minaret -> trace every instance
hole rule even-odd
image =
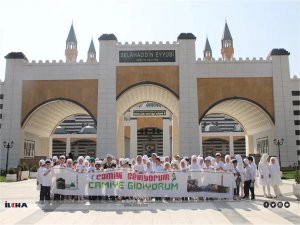
[[[233,40],[227,24],[227,21],[225,21],[225,26],[223,36],[221,41],[222,45],[221,53],[222,55],[223,60],[232,60],[234,52],[233,44]]]
[[[75,33],[73,26],[73,22],[72,24],[68,35],[68,37],[66,41],[66,48],[65,50],[66,62],[72,63],[76,62],[77,57],[78,53],[77,48],[77,41]]]
[[[93,63],[97,62],[96,57],[96,52],[94,44],[93,39],[91,41],[87,55],[87,62],[89,63]]]
[[[212,59],[212,52],[209,41],[208,42],[208,38],[206,38],[206,41],[203,53],[203,56],[204,60],[208,61]]]

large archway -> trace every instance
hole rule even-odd
[[[177,96],[169,90],[161,86],[146,83],[136,86],[131,87],[122,93],[117,99],[117,157],[124,157],[124,119],[123,115],[132,107],[140,103],[145,102],[155,102],[160,104],[169,110],[172,114],[172,123],[173,127],[172,132],[172,146],[173,154],[179,153],[179,122],[178,118],[179,114],[179,100]]]
[[[222,114],[230,117],[239,123],[243,129],[245,133],[246,145],[246,154],[259,154],[264,153],[260,147],[259,141],[263,141],[266,143],[271,143],[274,138],[274,127],[275,129],[274,121],[272,117],[264,107],[250,99],[239,97],[232,97],[219,100],[210,106],[204,111],[199,120],[199,124],[206,115]],[[268,154],[272,155],[276,154],[276,152],[273,145],[268,145]],[[200,148],[200,152],[203,150]]]
[[[71,99],[59,98],[48,100],[38,105],[31,110],[26,116],[22,122],[21,139],[24,146],[24,151],[22,151],[22,146],[21,144],[20,158],[29,158],[37,156],[44,156],[48,157],[52,155],[52,141],[51,136],[59,124],[67,118],[71,116],[80,115],[90,115],[96,124],[96,120],[93,116],[85,106]],[[27,144],[34,148],[34,155],[26,155],[28,151],[25,150]]]

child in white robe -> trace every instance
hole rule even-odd
[[[268,164],[269,155],[267,154],[263,154],[258,165],[259,179],[259,184],[263,186],[264,197],[272,198],[270,197],[272,197],[270,193],[270,180],[269,163]],[[265,189],[267,185],[267,191],[268,193],[266,195],[266,191]]]
[[[194,154],[191,158],[191,165],[189,165],[189,170],[192,171],[200,171],[200,169],[201,169],[199,164],[198,161],[196,154],[195,156]]]
[[[235,157],[236,161],[237,159],[237,164],[236,169],[240,176],[240,189],[239,193],[242,198],[244,195],[244,165],[243,160],[241,156],[242,155],[237,154]]]
[[[230,155],[226,155],[225,158],[225,163],[223,167],[224,171],[231,172],[233,172],[234,171],[234,167],[232,163],[231,164],[231,159]]]
[[[142,162],[142,156],[140,155],[139,154],[136,158],[136,163],[133,167],[133,168],[136,173],[143,174],[145,169],[145,168]]]
[[[270,160],[269,167],[269,171],[271,176],[270,180],[270,184],[272,187],[274,191],[275,195],[274,197],[276,198],[281,196],[282,195],[279,187],[282,183],[281,178],[281,174],[280,167],[278,161],[276,157],[271,157]]]

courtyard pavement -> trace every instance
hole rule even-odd
[[[79,202],[66,201],[62,203],[38,204],[39,192],[36,190],[35,179],[11,183],[0,183],[0,224],[85,224],[300,224],[300,202],[296,201],[292,187],[293,181],[285,180],[281,188],[284,196],[279,199],[268,199],[263,197],[261,188],[256,188],[256,201],[246,200],[233,201],[226,200],[222,201],[218,200],[212,201],[166,202],[149,202],[145,204],[123,204],[119,201],[115,202],[109,202],[91,203],[87,201]],[[264,202],[277,202],[281,201],[282,203],[289,202],[290,204],[289,208],[284,207],[264,208]],[[10,203],[26,203],[28,208],[5,208],[5,202]]]

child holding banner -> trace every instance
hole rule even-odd
[[[189,170],[194,171],[199,171],[201,170],[200,166],[198,162],[197,156],[195,155],[194,154],[191,158],[191,165],[189,165]]]

